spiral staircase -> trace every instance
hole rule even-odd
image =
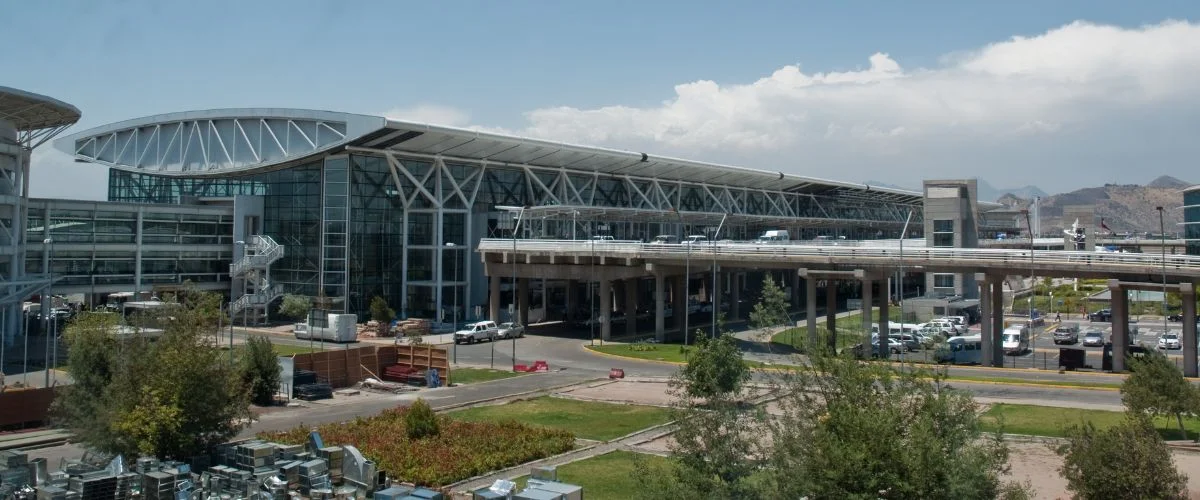
[[[266,321],[269,304],[283,294],[282,285],[270,283],[270,266],[284,256],[284,248],[269,236],[256,234],[245,242],[243,257],[230,265],[230,278],[243,280],[245,292],[230,304],[230,315],[236,322],[260,324]]]

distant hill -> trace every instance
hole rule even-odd
[[[1164,219],[1167,234],[1178,233],[1178,224],[1183,222],[1182,211],[1176,209],[1182,205],[1181,188],[1191,184],[1169,176],[1161,176],[1145,186],[1109,184],[1099,187],[1084,188],[1069,192],[1042,197],[1040,204],[1041,221],[1044,235],[1058,233],[1074,221],[1063,220],[1063,207],[1069,205],[1091,205],[1095,207],[1096,216],[1103,219],[1106,225],[1114,232],[1159,233],[1159,216],[1155,207],[1162,206],[1167,208]],[[1002,203],[1019,208],[1031,206],[1031,198],[1009,195],[1001,198]]]
[[[1041,197],[1049,196],[1046,192],[1036,186],[1030,185],[1014,188],[996,188],[983,179],[978,179],[978,199],[982,201],[997,201],[1003,196],[1007,194],[1011,194],[1017,197],[1025,199],[1031,199],[1036,196]]]

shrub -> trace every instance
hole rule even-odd
[[[438,435],[419,440],[408,439],[406,416],[412,407],[385,410],[376,416],[320,426],[316,429],[327,444],[334,445],[354,445],[368,458],[376,462],[379,468],[398,480],[430,487],[439,487],[493,471],[562,453],[574,448],[575,438],[570,432],[537,428],[513,421],[503,422],[465,422],[447,419],[441,422]],[[297,427],[287,431],[258,434],[258,438],[288,444],[305,444],[311,428]]]
[[[438,435],[440,431],[440,425],[437,416],[429,405],[422,399],[418,398],[416,402],[412,404],[406,413],[405,418],[406,434],[410,440],[415,440]]]
[[[255,404],[266,406],[274,403],[274,398],[281,382],[281,369],[271,341],[264,336],[251,336],[247,341],[246,347],[242,355],[242,364],[241,371],[243,384]]]
[[[1123,423],[1105,430],[1099,430],[1090,422],[1068,429],[1068,442],[1058,447],[1057,453],[1065,458],[1060,474],[1068,481],[1068,488],[1080,500],[1159,498],[1163,499],[1186,498],[1185,491],[1188,478],[1176,469],[1170,450],[1144,414],[1130,412]]]

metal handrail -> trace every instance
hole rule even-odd
[[[692,258],[698,255],[721,255],[735,258],[741,256],[751,257],[758,256],[833,258],[850,258],[874,260],[899,258],[898,249],[887,245],[870,246],[866,244],[853,246],[809,244],[732,243],[720,241],[694,245],[671,244],[624,243],[612,241],[594,244],[596,252],[611,255],[616,254],[629,258],[682,257],[691,246]],[[1164,265],[1177,271],[1186,271],[1200,276],[1200,256],[1178,255],[1167,256],[1165,261],[1159,255],[1126,253],[1107,253],[1076,251],[1036,252],[1037,265],[1063,264],[1113,267],[1118,266],[1160,267]],[[935,248],[906,248],[904,257],[907,262],[969,261],[1030,266],[1029,251],[1025,249]],[[593,242],[578,240],[517,240],[517,251],[547,251],[585,256],[592,253]],[[479,251],[501,253],[513,251],[513,239],[482,239],[478,247]]]
[[[283,256],[284,252],[283,246],[274,241],[270,236],[262,235],[255,235],[247,245],[247,250],[253,249],[256,253],[245,255],[237,262],[230,264],[230,275],[235,276],[243,274],[247,269],[259,267],[264,267],[274,262]]]

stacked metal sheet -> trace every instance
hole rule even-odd
[[[329,446],[317,450],[317,456],[328,464],[328,471],[331,483],[336,484],[342,483],[344,451],[341,446]]]
[[[328,384],[318,383],[294,386],[294,393],[296,398],[311,401],[332,398],[332,387]]]
[[[174,500],[175,496],[176,480],[175,476],[161,471],[146,472],[142,476],[142,489],[141,494],[143,499],[150,500]]]
[[[331,486],[328,473],[329,471],[327,463],[322,460],[312,460],[303,463],[298,467],[299,481],[299,488],[301,493],[310,495],[315,497],[312,490],[318,490],[329,489]]]
[[[66,500],[68,492],[66,489],[54,486],[40,486],[36,488],[37,494],[37,500]]]
[[[69,481],[69,489],[80,493],[80,500],[111,500],[117,497],[118,483],[118,478],[110,474],[106,471],[99,471],[72,477]]]
[[[252,471],[263,468],[273,468],[276,450],[275,445],[262,442],[251,442],[237,446],[235,458],[235,463],[237,467],[248,471]]]

